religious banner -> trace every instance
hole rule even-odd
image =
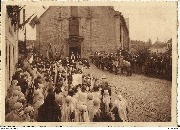
[[[75,86],[79,84],[82,84],[82,74],[75,74],[73,75],[72,76],[72,80],[73,78],[72,84]]]

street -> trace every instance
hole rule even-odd
[[[127,101],[128,103],[129,112],[128,117],[130,122],[167,122],[171,121],[171,94],[172,82],[160,79],[152,78],[141,75],[133,74],[132,76],[120,75],[121,74],[115,75],[114,73],[110,73],[106,71],[103,71],[97,68],[92,64],[90,69],[84,69],[84,73],[86,74],[90,73],[94,75],[96,77],[100,78],[103,76],[101,75],[106,75],[106,78],[108,82],[109,82],[111,86],[115,86],[117,87],[112,87],[112,99],[116,98],[117,94],[122,94]]]

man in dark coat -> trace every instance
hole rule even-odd
[[[60,108],[58,105],[55,101],[55,97],[54,93],[50,92],[52,93],[49,93],[45,100],[44,104],[41,106],[40,107],[38,110],[38,117],[37,121],[40,122],[59,122],[61,117],[61,113]]]
[[[25,75],[22,75],[18,82],[18,86],[22,87],[21,88],[21,92],[24,94],[25,94],[28,88],[28,86],[27,75],[23,74]]]

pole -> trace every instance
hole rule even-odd
[[[25,9],[23,9],[23,24],[25,21]]]
[[[39,53],[39,57],[40,55],[40,29],[39,32],[39,52],[38,50]]]
[[[26,24],[25,26],[25,33],[23,34],[25,34],[24,38],[25,46],[26,48]]]

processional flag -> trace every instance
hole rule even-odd
[[[29,25],[34,29],[35,25],[40,23],[39,19],[38,19],[37,15],[30,21]]]
[[[30,20],[33,16],[35,14],[32,15],[26,20],[21,24],[20,23],[19,28],[23,28]]]

